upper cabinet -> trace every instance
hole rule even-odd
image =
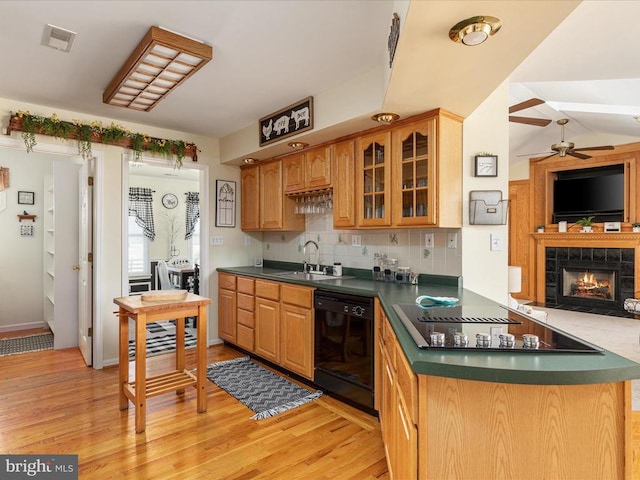
[[[326,189],[332,187],[331,178],[331,158],[332,146],[326,146],[309,150],[308,152],[287,156],[282,159],[283,169],[284,193],[298,193],[309,191]]]
[[[352,228],[356,226],[356,219],[355,192],[353,186],[355,183],[355,152],[356,144],[355,140],[350,140],[335,144],[332,167],[334,188],[333,186],[333,224],[334,228]]]
[[[359,222],[359,226],[366,227],[390,226],[391,222],[390,200],[391,196],[391,169],[390,165],[391,151],[391,131],[387,131],[362,137],[358,140],[356,174],[357,209]]]
[[[305,231],[305,217],[294,213],[295,201],[284,195],[283,186],[282,161],[278,160],[254,166],[243,168],[241,174],[241,193],[242,197],[241,218],[242,230],[249,231]]]

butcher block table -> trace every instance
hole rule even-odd
[[[129,399],[135,406],[136,433],[144,432],[146,424],[146,398],[175,391],[179,394],[184,393],[186,387],[193,386],[197,389],[197,412],[202,413],[207,411],[206,380],[207,357],[206,352],[206,307],[212,303],[210,299],[181,290],[158,290],[139,295],[115,298],[113,302],[119,306],[119,400],[120,410],[127,410]],[[176,319],[176,370],[146,379],[146,323]],[[195,375],[185,368],[185,317],[197,317],[197,369]],[[129,382],[129,358],[128,354],[129,334],[129,318],[135,322],[135,382]]]

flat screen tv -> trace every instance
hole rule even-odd
[[[624,165],[619,165],[559,172],[554,182],[553,209],[553,222],[567,221],[572,224],[583,217],[594,216],[594,222],[617,221],[624,222]]]

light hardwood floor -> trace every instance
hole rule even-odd
[[[2,400],[0,404],[0,452],[26,454],[78,454],[81,479],[276,479],[387,479],[388,475],[378,420],[327,396],[270,419],[258,421],[250,419],[251,411],[212,383],[208,384],[208,412],[197,415],[195,405],[195,389],[188,389],[184,396],[169,394],[148,399],[146,432],[136,435],[133,405],[126,411],[118,410],[118,370],[114,366],[100,371],[85,366],[77,349],[47,351],[0,357],[0,370],[2,374]],[[148,358],[148,375],[162,373],[173,368],[174,356],[169,354]],[[219,345],[208,349],[208,363],[240,356],[234,349]],[[195,366],[194,350],[188,350],[188,367]]]

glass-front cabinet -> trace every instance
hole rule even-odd
[[[429,119],[421,122],[407,125],[393,131],[392,162],[394,170],[392,174],[394,181],[392,190],[393,218],[393,225],[415,225],[436,224],[436,155],[435,151],[436,127],[436,119]]]
[[[363,137],[358,140],[357,183],[357,197],[359,226],[368,227],[387,226],[391,224],[390,200],[391,182],[390,160],[391,142],[391,132],[388,131]]]

